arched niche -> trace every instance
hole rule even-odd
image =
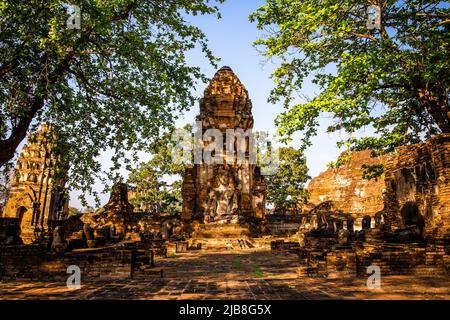
[[[18,218],[19,222],[20,230],[24,229],[23,228],[23,223],[24,225],[26,221],[27,220],[23,218],[25,217],[27,210],[27,208],[23,206],[20,206],[16,211],[16,218]],[[19,234],[20,236],[20,231]]]
[[[363,230],[370,229],[372,226],[372,218],[368,215],[367,215],[363,217],[362,222],[362,228]]]
[[[420,230],[421,234],[422,233],[424,226],[424,219],[420,212],[419,208],[416,202],[414,201],[407,201],[403,206],[400,211],[402,220],[404,227],[406,227],[417,226]]]

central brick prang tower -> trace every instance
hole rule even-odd
[[[202,145],[205,149],[210,142],[204,138],[210,128],[218,130],[222,136],[223,148],[218,156],[224,159],[222,164],[204,162],[186,168],[182,191],[183,195],[183,206],[182,219],[187,220],[195,219],[207,224],[237,224],[249,217],[263,218],[266,192],[267,187],[259,168],[250,160],[250,140],[246,138],[244,145],[226,139],[228,129],[248,133],[253,127],[252,104],[247,91],[231,68],[224,66],[217,72],[204,92],[204,97],[200,103],[200,113],[197,117],[197,123],[201,125],[202,137]],[[238,162],[237,147],[244,156]],[[227,140],[232,153],[226,151]]]

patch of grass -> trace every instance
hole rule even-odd
[[[214,269],[210,272],[213,274],[217,274],[215,275],[220,274],[226,272],[223,270],[218,269]]]
[[[258,278],[264,277],[264,274],[260,267],[256,266],[253,272],[252,271],[252,276]]]
[[[244,265],[243,265],[241,260],[239,259],[237,259],[233,261],[233,268],[237,270],[242,270],[244,269]]]
[[[174,253],[173,253],[169,255],[168,254],[167,258],[176,258],[176,254]]]

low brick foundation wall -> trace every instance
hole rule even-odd
[[[449,256],[448,247],[446,253],[444,244],[423,244],[419,243],[405,244],[390,244],[388,243],[381,246],[377,245],[370,245],[366,244],[357,250],[357,258],[358,260],[357,273],[361,275],[365,275],[368,265],[375,265],[380,267],[382,274],[389,275],[416,274],[426,275],[445,274],[450,272]]]
[[[299,242],[286,242],[283,240],[274,240],[276,241],[271,241],[271,251],[275,253],[289,252],[294,253],[298,252],[300,250],[300,246]]]
[[[268,224],[268,228],[271,235],[279,236],[284,235],[291,236],[289,235],[295,234],[298,230],[300,226],[300,222],[290,222],[274,221],[276,222],[271,222]]]
[[[270,234],[276,236],[289,236],[295,234],[298,230],[301,224],[301,217],[298,215],[266,215],[266,219],[268,223],[267,227],[268,227]]]
[[[406,275],[411,274],[435,276],[436,275],[450,274],[450,248],[443,243],[424,244],[420,243],[398,244],[387,243],[383,244],[369,244],[366,243],[362,244],[343,246],[336,246],[331,249],[325,250],[312,250],[300,249],[299,252],[300,259],[304,266],[302,269],[304,275],[309,275],[335,277],[352,277],[356,276],[367,277],[367,268],[372,265],[379,267],[382,275]]]
[[[67,268],[72,265],[76,265],[80,268],[82,277],[92,278],[119,279],[131,278],[133,274],[133,269],[132,250],[113,248],[91,249],[80,249],[58,256],[47,253],[45,247],[32,245],[22,245],[18,246],[5,246],[0,248],[0,279],[18,278],[33,279],[68,279]]]

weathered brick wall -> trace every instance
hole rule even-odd
[[[330,168],[320,174],[311,180],[307,188],[310,194],[309,202],[313,205],[317,205],[330,200],[336,208],[346,213],[352,213],[357,218],[361,218],[366,215],[372,215],[383,209],[383,201],[382,194],[384,187],[384,183],[383,179],[377,179],[367,180],[362,178],[363,171],[362,164],[373,165],[383,164],[389,156],[385,156],[378,158],[371,158],[369,149],[364,151],[350,152],[350,159],[347,163],[336,169]]]
[[[132,277],[132,251],[114,248],[92,249],[83,249],[75,250],[62,256],[57,256],[48,254],[45,247],[37,245],[22,245],[18,246],[8,246],[0,247],[0,278],[16,278],[37,279],[48,278],[65,280],[68,276],[67,271],[68,266],[72,265],[76,265],[80,267],[82,279],[87,278],[125,279]]]
[[[425,275],[429,276],[450,274],[450,248],[443,243],[437,244],[410,243],[406,244],[381,243],[375,244],[363,243],[358,245],[346,246],[329,248],[325,250],[305,250],[300,249],[300,259],[305,265],[300,272],[304,275],[336,277],[351,277],[358,276],[363,278],[367,277],[367,267],[372,266],[376,266],[380,268],[381,276],[392,275]]]
[[[427,245],[423,244],[411,244],[382,244],[372,245],[366,244],[356,250],[357,262],[357,273],[362,276],[366,275],[367,267],[371,265],[375,265],[379,267],[382,275],[411,274],[434,275],[438,273],[443,274],[449,274],[450,270],[448,247],[443,244],[436,245],[432,244]]]
[[[397,154],[388,161],[385,166],[386,204],[387,221],[394,230],[415,224],[419,225],[426,239],[441,238],[450,238],[450,133],[436,136],[424,143],[398,148]]]
[[[62,226],[64,229],[66,237],[67,236],[75,232],[79,231],[83,229],[83,223],[80,218],[80,216],[71,216],[66,219],[62,220],[51,220],[50,223],[53,228],[57,226]]]
[[[357,260],[355,252],[350,248],[348,249],[334,250],[327,253],[326,256],[326,270],[328,277],[333,278],[337,278],[352,277],[356,276],[357,268]]]
[[[266,215],[266,219],[268,223],[267,226],[271,235],[290,235],[295,234],[298,230],[300,226],[301,222],[301,216],[298,215],[294,216],[286,215]]]
[[[19,238],[20,230],[20,222],[18,218],[0,218],[0,244],[16,244],[21,241],[20,236]]]
[[[271,241],[270,245],[272,253],[273,252],[280,252],[278,253],[284,252],[288,252],[297,253],[300,248],[300,244],[297,242],[290,242],[282,240],[274,240],[276,241]]]

